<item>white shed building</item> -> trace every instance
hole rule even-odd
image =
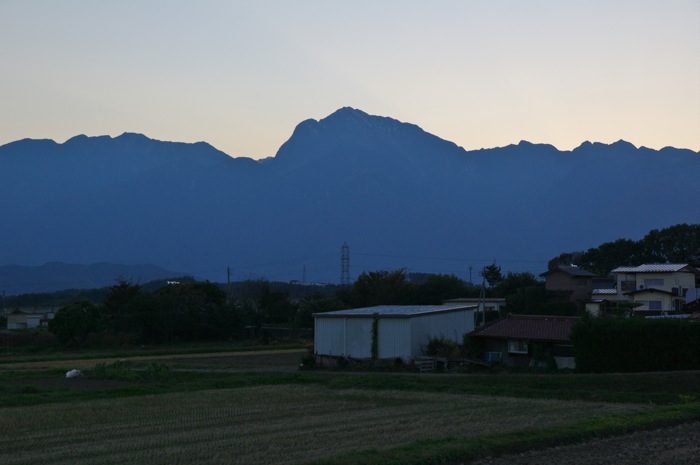
[[[361,359],[372,359],[372,349],[375,326],[376,328],[376,359],[391,359],[400,358],[407,362],[423,354],[423,350],[431,338],[443,338],[461,343],[465,334],[474,330],[476,305],[452,304],[430,306],[379,306],[353,309],[314,314],[315,327],[314,336],[314,350],[316,355],[351,357]]]

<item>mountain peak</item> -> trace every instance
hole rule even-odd
[[[361,110],[357,109],[347,106],[345,106],[337,110],[321,120],[322,121],[342,119],[355,118],[365,118],[371,116]]]

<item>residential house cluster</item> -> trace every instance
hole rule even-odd
[[[581,268],[574,266],[562,266],[539,275],[545,278],[545,287],[554,299],[574,302],[580,311],[586,310],[592,316],[601,316],[613,312],[623,312],[625,316],[668,317],[687,317],[692,313],[690,309],[692,302],[700,298],[700,270],[687,264],[645,264],[637,266],[623,266],[613,269],[610,277],[601,278]]]

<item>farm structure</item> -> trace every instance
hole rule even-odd
[[[55,316],[55,309],[35,308],[28,308],[26,309],[18,309],[6,315],[7,321],[7,330],[17,330],[42,327],[43,326],[47,326],[49,321]]]
[[[461,343],[465,334],[473,331],[477,305],[445,304],[429,306],[376,306],[314,314],[314,351],[317,356],[337,356],[361,359],[399,359],[408,362],[423,354],[423,349],[432,338],[442,338]]]
[[[507,317],[481,327],[472,332],[469,336],[482,340],[485,360],[491,362],[499,361],[508,366],[518,367],[547,365],[548,360],[554,361],[557,368],[575,368],[575,362],[572,343],[570,337],[571,329],[579,317],[561,316],[519,315],[512,314]]]

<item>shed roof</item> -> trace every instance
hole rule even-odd
[[[371,316],[376,314],[383,317],[406,318],[422,315],[448,312],[460,310],[465,310],[476,309],[477,305],[453,304],[445,304],[443,305],[423,305],[407,306],[389,305],[368,307],[342,310],[320,313],[314,313],[313,317],[364,317]]]
[[[695,270],[687,264],[644,264],[637,266],[626,266],[618,267],[612,270],[612,273],[647,273],[670,272],[676,272],[684,270],[684,268],[689,268],[684,271],[695,272]]]
[[[553,342],[566,342],[570,341],[570,334],[572,326],[579,320],[579,317],[557,316],[525,315],[510,315],[505,318],[492,323],[477,329],[470,334],[481,337],[488,337],[502,339],[520,339]]]

